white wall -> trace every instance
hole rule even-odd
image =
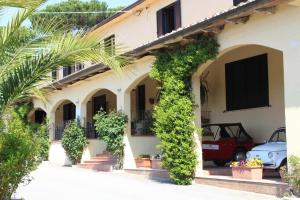
[[[284,70],[284,93],[285,111],[287,134],[287,146],[288,154],[294,154],[300,156],[300,147],[298,143],[300,130],[299,122],[300,114],[300,80],[299,76],[300,72],[300,31],[299,27],[300,11],[300,7],[289,5],[286,2],[277,7],[275,14],[264,14],[262,13],[251,16],[250,20],[245,24],[233,25],[235,24],[226,25],[225,28],[218,37],[221,46],[219,50],[224,51],[236,46],[248,44],[256,44],[265,46],[279,50],[283,52]]]
[[[122,45],[128,49],[133,49],[142,45],[150,42],[157,39],[157,25],[156,12],[162,8],[171,4],[176,0],[158,0],[153,3],[145,3],[140,14],[132,14],[131,16],[116,23],[110,23],[98,29],[103,29],[100,34],[104,37],[102,38],[108,37],[114,33],[116,38],[116,43]],[[233,6],[233,1],[229,0],[181,0],[182,22],[182,27],[186,27],[214,14],[222,10],[227,9]]]
[[[72,163],[71,162],[68,158],[64,150],[60,141],[55,141],[51,143],[49,153],[49,161],[52,163],[59,165],[69,165]],[[106,144],[102,141],[98,140],[94,139],[96,140],[88,140],[88,144],[83,153],[82,157],[82,161],[88,160],[92,157],[95,157],[97,153],[98,154],[102,153],[106,148]]]

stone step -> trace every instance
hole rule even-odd
[[[112,172],[113,168],[112,165],[96,164],[79,164],[78,167],[80,168],[89,169],[97,171],[110,172]]]
[[[115,161],[118,159],[106,157],[93,157],[89,160],[98,161],[110,161],[111,160]]]
[[[115,160],[86,160],[88,161],[83,161],[83,164],[98,164],[109,165],[113,165],[117,163],[117,161]]]
[[[99,153],[101,154],[96,154],[96,157],[103,157],[101,156],[106,157],[106,156],[109,157],[113,157],[113,154],[111,153]]]

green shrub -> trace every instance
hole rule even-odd
[[[76,164],[80,162],[85,146],[86,148],[87,143],[83,128],[81,127],[79,122],[73,121],[68,124],[64,130],[62,140],[62,145],[67,155],[73,164]]]
[[[48,160],[50,146],[49,129],[49,125],[47,124],[32,124],[30,126],[38,142],[40,147],[39,150],[39,156],[42,161],[44,161]]]
[[[288,170],[287,170],[285,175],[284,178],[289,184],[292,189],[293,194],[300,196],[300,158],[296,156],[292,155],[288,158]]]
[[[49,151],[50,147],[49,128],[49,125],[47,120],[46,123],[42,124],[33,123],[29,123],[27,118],[29,113],[33,108],[31,104],[25,104],[23,105],[17,106],[14,110],[13,116],[19,119],[30,128],[32,133],[36,139],[37,145],[39,145],[39,152],[40,150],[39,158],[43,161],[48,160]]]
[[[213,37],[200,36],[196,42],[170,50],[158,53],[152,70],[150,76],[155,79],[160,83],[160,100],[154,109],[154,126],[153,130],[160,140],[159,148],[162,149],[162,164],[169,172],[171,179],[177,184],[186,185],[191,184],[195,168],[197,163],[197,159],[195,151],[195,142],[192,134],[200,128],[193,126],[194,114],[193,108],[194,106],[193,96],[191,93],[191,77],[193,73],[201,63],[205,63],[206,61],[215,57],[218,51],[218,45]]]
[[[30,127],[25,124],[20,118],[14,116],[9,121],[8,127],[0,133],[0,200],[10,200],[11,196],[15,191],[20,183],[24,183],[30,181],[29,175],[31,171],[35,169],[40,162],[39,156],[39,143],[37,139],[31,131]]]
[[[121,112],[116,112],[114,111],[107,114],[106,112],[100,111],[99,113],[94,116],[96,130],[99,135],[101,140],[105,141],[107,145],[107,151],[113,152],[114,157],[115,155],[118,161],[118,165],[117,168],[122,168],[123,166],[124,148],[124,144],[123,140],[124,130],[126,126],[127,120],[127,118],[125,114]]]

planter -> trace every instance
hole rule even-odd
[[[136,158],[135,160],[137,168],[151,168],[151,162],[150,158]]]
[[[154,169],[162,169],[161,162],[161,160],[159,159],[151,159],[151,168]]]
[[[232,167],[232,174],[233,178],[242,179],[259,180],[261,180],[263,176],[263,168],[261,167]]]

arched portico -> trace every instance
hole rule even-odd
[[[51,119],[53,131],[53,140],[60,140],[62,136],[64,129],[67,123],[71,121],[76,119],[76,104],[70,100],[64,99],[63,99],[54,104],[54,105],[52,108],[51,113],[52,119]]]
[[[102,110],[106,112],[116,111],[117,109],[117,97],[115,93],[110,90],[106,89],[96,89],[98,90],[94,90],[85,97],[81,104],[81,114],[84,126],[86,128],[86,132],[87,138],[92,139],[94,139],[98,137],[95,131],[94,124],[94,115],[98,113],[101,109]]]
[[[201,65],[193,77],[193,89],[195,96],[195,101],[199,107],[195,109],[196,119],[195,123],[199,126],[206,123],[234,123],[241,122],[244,127],[253,138],[255,143],[261,143],[269,138],[274,130],[285,125],[284,80],[284,71],[283,52],[279,50],[261,45],[252,44],[236,45],[225,49],[219,53],[216,59]],[[208,93],[206,94],[207,98],[201,98],[200,89],[201,81],[205,82]],[[201,99],[208,99],[202,103]],[[202,154],[199,148],[199,155],[203,155]],[[204,136],[202,139],[207,140]]]
[[[28,118],[29,122],[34,123],[40,124],[45,123],[47,119],[47,115],[46,111],[41,108],[36,108],[34,109],[28,114]]]

